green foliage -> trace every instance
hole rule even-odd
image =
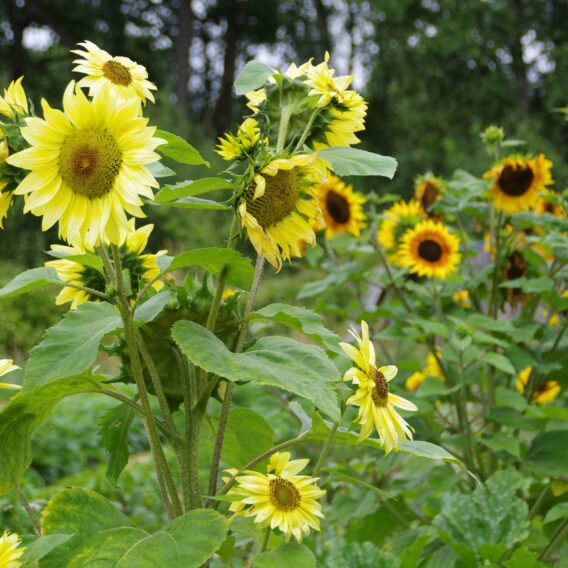
[[[248,61],[235,80],[235,91],[237,95],[243,95],[250,91],[255,90],[263,86],[268,79],[274,72],[274,70],[268,66],[258,61]]]
[[[10,298],[52,284],[61,283],[54,268],[48,267],[42,267],[28,270],[20,274],[0,289],[0,298]]]
[[[253,558],[252,564],[254,568],[287,568],[291,566],[299,568],[316,568],[316,559],[313,553],[306,546],[299,544],[291,543],[289,544],[283,544],[274,550],[262,553],[257,555]]]
[[[234,187],[231,182],[222,178],[215,178],[204,178],[197,180],[187,180],[179,182],[174,185],[164,185],[155,196],[156,203],[165,203],[182,198],[191,197],[202,194],[222,190],[230,190]]]
[[[157,130],[155,135],[167,141],[166,143],[158,147],[158,152],[182,164],[195,165],[205,165],[209,166],[209,163],[203,159],[198,151],[189,143],[179,136],[162,130]]]
[[[347,147],[332,147],[320,151],[318,155],[321,159],[325,160],[331,164],[333,171],[341,176],[382,176],[391,179],[393,178],[397,168],[397,161],[391,157],[383,156],[359,149]]]

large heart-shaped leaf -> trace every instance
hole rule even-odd
[[[384,156],[356,148],[346,147],[332,147],[319,151],[318,156],[331,164],[333,170],[340,176],[382,176],[391,179],[393,178],[397,168],[397,160],[388,156]]]
[[[51,267],[42,267],[28,270],[16,276],[2,288],[0,288],[0,299],[13,297],[50,284],[61,284],[61,281],[58,277],[55,268]]]

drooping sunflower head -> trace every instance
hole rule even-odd
[[[238,132],[236,136],[226,133],[224,138],[219,138],[219,143],[215,151],[225,160],[235,160],[243,158],[251,154],[251,152],[260,141],[261,137],[260,129],[257,121],[253,118],[246,118],[238,128]]]
[[[528,266],[523,254],[523,253],[518,250],[514,250],[506,259],[502,277],[504,282],[515,280],[527,276],[528,270]],[[521,288],[507,287],[505,293],[509,301],[513,305],[525,303],[530,297]]]
[[[309,221],[314,218],[321,224],[323,221],[312,185],[314,155],[300,154],[285,158],[273,159],[250,174],[248,183],[241,194],[238,209],[242,225],[247,231],[248,237],[259,255],[263,255],[279,271],[283,260],[289,260],[293,257],[302,257],[305,243],[314,246],[316,239],[314,231]]]
[[[408,202],[402,201],[397,202],[383,213],[383,217],[377,235],[378,242],[386,250],[390,262],[397,266],[401,266],[398,251],[403,235],[427,217],[419,202],[413,199]]]
[[[311,528],[320,531],[319,519],[323,517],[322,508],[318,500],[327,493],[317,486],[317,479],[304,475],[297,475],[308,465],[308,460],[291,460],[289,452],[276,452],[271,458],[268,465],[268,475],[249,470],[245,471],[243,475],[236,477],[236,487],[230,490],[228,495],[234,499],[229,509],[236,514],[255,518],[254,522],[261,528],[269,526],[273,529],[278,528],[283,532],[287,542],[294,536],[299,543],[303,536],[309,535]],[[233,476],[237,470],[227,470]]]
[[[129,231],[124,241],[119,247],[122,268],[127,270],[130,278],[130,287],[132,296],[136,295],[144,286],[161,273],[156,258],[167,251],[162,251],[156,254],[142,254],[147,245],[148,239],[153,229],[153,225],[147,225],[135,230],[133,219],[129,223]],[[106,283],[101,268],[88,263],[81,257],[93,251],[85,248],[56,245],[51,245],[51,255],[59,257],[55,260],[45,262],[46,266],[55,268],[59,277],[62,281],[96,290],[100,292],[105,292]],[[75,309],[84,302],[101,300],[98,296],[76,288],[68,286],[63,288],[56,299],[56,305],[71,303],[71,309]],[[162,281],[156,280],[151,287],[158,292],[163,286]]]
[[[20,537],[16,534],[5,531],[0,539],[0,566],[3,568],[20,568],[22,565],[21,559],[26,549],[20,546]]]
[[[420,204],[425,212],[428,213],[433,204],[442,199],[444,183],[442,179],[434,176],[433,174],[427,174],[418,178],[415,183],[414,197]]]
[[[0,114],[12,119],[16,118],[17,115],[28,115],[29,111],[28,104],[28,100],[22,84],[23,76],[12,82],[8,86],[4,91],[4,96],[0,98]]]
[[[395,377],[398,371],[396,366],[392,365],[377,367],[374,347],[369,337],[369,330],[367,322],[361,321],[361,337],[355,330],[350,330],[351,335],[355,338],[358,347],[347,343],[340,343],[340,347],[355,364],[344,375],[343,380],[352,382],[357,388],[355,394],[348,398],[346,403],[360,408],[356,420],[361,426],[359,442],[370,436],[374,428],[376,428],[386,454],[399,448],[400,443],[404,443],[406,439],[412,439],[412,433],[411,429],[404,419],[396,411],[395,407],[399,407],[405,410],[416,411],[417,407],[409,401],[391,392],[389,386],[390,381]]]
[[[419,223],[412,229],[406,232],[402,238],[399,257],[401,264],[408,267],[411,273],[430,278],[444,279],[458,268],[461,258],[459,248],[460,242],[458,237],[449,232],[448,228],[442,224],[431,220],[426,220]]]
[[[555,400],[561,391],[561,388],[558,382],[553,380],[539,382],[531,396],[531,400],[536,404],[544,405]],[[526,389],[530,388],[530,384],[533,379],[533,371],[532,367],[527,367],[518,373],[516,383],[516,389],[520,394],[524,394]]]
[[[82,58],[74,60],[76,66],[73,71],[87,75],[78,82],[79,86],[88,87],[90,96],[94,96],[102,90],[107,90],[113,95],[125,99],[135,97],[144,103],[146,99],[155,102],[152,90],[156,90],[156,86],[148,80],[148,74],[145,67],[125,57],[114,57],[91,42],[86,41],[78,44],[85,49],[72,51]]]
[[[9,164],[30,171],[14,192],[27,197],[24,211],[43,217],[42,226],[44,231],[59,222],[59,235],[74,246],[94,248],[100,241],[121,244],[128,230],[127,213],[136,217],[143,217],[141,196],[153,199],[152,188],[159,185],[146,166],[160,158],[153,150],[164,141],[154,137],[155,128],[147,126],[147,119],[140,115],[140,101],[134,98],[125,100],[110,96],[108,91],[101,90],[91,102],[80,89],[72,81],[66,89],[63,100],[64,112],[51,108],[45,99],[42,103],[45,118],[29,117],[21,135],[32,146],[7,158]]]
[[[363,211],[363,206],[365,199],[361,194],[354,192],[351,185],[347,185],[336,176],[329,174],[325,179],[315,185],[316,192],[325,223],[325,235],[328,240],[339,233],[348,233],[356,237],[360,236],[361,231],[365,226],[366,217]]]
[[[530,209],[535,203],[540,192],[544,191],[548,185],[553,183],[551,174],[552,162],[540,154],[534,158],[525,156],[511,156],[502,160],[492,167],[489,171],[485,172],[483,177],[493,181],[490,193],[490,197],[496,209],[511,214]]]

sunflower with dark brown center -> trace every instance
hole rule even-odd
[[[458,268],[461,258],[459,251],[460,242],[457,236],[451,234],[445,225],[431,220],[425,220],[418,224],[412,229],[406,232],[401,241],[399,257],[402,264],[408,267],[411,273],[432,278],[444,279]]]
[[[541,154],[535,157],[521,156],[516,155],[505,158],[492,167],[489,171],[485,172],[483,177],[494,181],[489,194],[495,209],[511,214],[527,210],[534,206],[540,192],[545,191],[546,187],[553,183],[551,172],[552,163],[543,155]]]
[[[415,188],[414,197],[420,204],[426,213],[430,214],[430,210],[433,204],[440,200],[443,196],[442,192],[443,184],[443,180],[432,175],[432,174],[428,174],[418,178],[415,183]]]
[[[527,276],[527,263],[523,255],[520,251],[514,251],[507,257],[503,271],[503,281],[508,282]],[[529,297],[520,287],[507,287],[506,292],[509,302],[513,305],[526,302]]]

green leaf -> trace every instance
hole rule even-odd
[[[31,450],[31,438],[33,434],[46,418],[53,407],[58,401],[67,396],[88,392],[99,392],[99,387],[97,383],[101,381],[103,377],[95,377],[89,372],[78,376],[49,382],[34,389],[23,390],[9,401],[0,411],[0,496],[6,493],[16,484],[20,482],[32,459]]]
[[[523,464],[526,468],[540,475],[548,477],[560,476],[564,476],[568,474],[568,461],[566,458],[566,448],[568,448],[568,430],[560,430],[541,433],[534,438],[530,446],[526,457]]]
[[[76,375],[90,368],[95,361],[100,343],[104,336],[123,326],[120,317],[111,304],[103,302],[88,302],[81,305],[75,310],[68,312],[62,320],[47,330],[44,340],[32,350],[25,371],[24,392],[39,385],[47,383],[55,379]]]
[[[506,357],[500,354],[496,353],[485,353],[482,358],[483,362],[487,363],[496,368],[508,374],[514,375],[518,374],[515,369],[510,360]]]
[[[302,307],[298,307],[279,303],[274,303],[254,312],[250,316],[251,320],[266,320],[275,322],[295,330],[303,332],[306,336],[321,344],[327,349],[333,352],[343,355],[343,352],[338,346],[340,339],[337,335],[326,328],[322,323],[323,319],[320,315],[313,311]]]
[[[507,568],[545,568],[549,565],[538,561],[538,553],[534,553],[524,548],[518,548],[509,560],[504,560],[503,565]]]
[[[512,428],[518,428],[526,430],[540,430],[543,426],[544,418],[535,416],[527,416],[511,407],[499,407],[492,409],[488,416],[488,419]]]
[[[133,318],[134,322],[138,324],[143,324],[154,320],[163,310],[172,297],[172,293],[171,290],[166,289],[152,296],[142,304],[138,305],[134,313]]]
[[[227,211],[233,211],[232,206],[213,200],[203,199],[196,197],[185,197],[177,200],[162,202],[150,202],[152,205],[164,207],[177,207],[187,209],[220,210]]]
[[[51,250],[46,252],[49,256],[60,259],[64,259],[77,262],[90,267],[102,273],[103,271],[103,262],[97,255],[93,254],[77,254],[71,253],[67,251],[61,250]]]
[[[106,472],[107,477],[112,484],[116,485],[120,474],[127,465],[129,456],[128,437],[129,429],[135,414],[134,410],[129,406],[125,404],[121,404],[108,410],[104,417],[100,421],[101,427],[99,433],[101,437],[103,446],[109,454],[109,460]]]
[[[568,518],[568,502],[564,502],[556,505],[549,510],[544,520],[544,524],[545,524],[559,520],[559,519]]]
[[[21,559],[22,563],[22,568],[37,568],[37,562],[43,558],[52,551],[72,538],[73,534],[55,534],[52,535],[40,537],[26,547],[23,555]]]
[[[209,372],[233,381],[251,381],[256,384],[273,386],[310,400],[320,410],[335,420],[339,420],[340,416],[334,387],[334,383],[341,379],[336,367],[319,347],[303,344],[288,338],[274,337],[266,337],[259,340],[246,352],[237,354],[230,352],[224,344],[213,334],[202,326],[190,321],[179,321],[173,327],[171,335],[191,362]]]
[[[355,485],[372,492],[377,493],[380,497],[388,499],[395,498],[384,491],[377,487],[358,478],[351,476],[340,471],[330,471],[330,476],[331,480],[336,481],[342,481],[350,484]]]
[[[286,544],[282,543],[279,547],[272,551],[262,553],[255,556],[252,561],[253,568],[316,568],[316,558],[309,548],[304,545],[293,543]]]
[[[547,276],[544,276],[539,278],[519,278],[501,283],[499,287],[508,288],[520,288],[523,292],[530,293],[540,293],[553,291],[555,285],[553,280]]]
[[[171,271],[194,266],[198,266],[203,269],[214,274],[216,278],[236,287],[243,289],[249,289],[252,284],[254,273],[254,269],[250,259],[231,249],[210,247],[185,252],[175,257],[164,271]]]
[[[342,176],[380,176],[392,179],[397,169],[397,160],[391,157],[384,156],[363,150],[349,147],[332,147],[319,151],[318,157],[329,162],[337,175]]]
[[[225,438],[222,453],[222,459],[232,467],[241,468],[257,456],[273,447],[274,431],[268,422],[262,416],[247,408],[233,408],[229,414]]]
[[[28,270],[18,275],[4,286],[0,291],[0,298],[8,298],[20,295],[41,287],[52,284],[61,284],[62,282],[58,277],[55,268],[51,267],[43,267]]]
[[[168,177],[175,176],[176,172],[164,165],[161,161],[157,161],[150,164],[146,166],[146,167],[153,176],[158,179]]]
[[[480,438],[479,441],[491,449],[495,452],[504,451],[516,457],[520,457],[520,444],[519,440],[509,434],[506,434],[501,432],[497,432],[488,438]]]
[[[232,190],[234,186],[231,182],[222,178],[210,177],[212,178],[204,178],[197,180],[188,180],[182,181],[172,186],[168,185],[163,186],[161,190],[155,195],[155,202],[163,203],[182,198],[200,195],[206,193],[221,190]]]
[[[197,150],[189,143],[179,136],[162,130],[157,130],[155,134],[158,137],[167,141],[167,144],[158,146],[157,151],[163,155],[172,159],[179,163],[191,165],[206,165],[208,168],[210,164],[204,160]]]
[[[274,70],[265,64],[258,61],[252,60],[246,64],[237,77],[234,84],[236,94],[239,96],[246,94],[247,92],[255,90],[263,86],[266,81],[274,74]]]

